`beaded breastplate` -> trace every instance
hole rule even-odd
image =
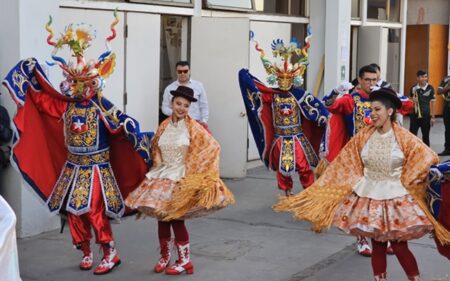
[[[65,114],[65,125],[66,143],[70,152],[76,153],[91,152],[97,150],[99,145],[99,123],[97,109],[93,103],[90,100],[87,105],[82,105],[78,103],[69,103],[68,108]]]
[[[302,132],[301,126],[300,111],[295,97],[290,94],[276,94],[272,106],[274,121],[274,131],[276,135],[281,136],[286,136],[297,135]]]

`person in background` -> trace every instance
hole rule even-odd
[[[430,141],[429,137],[430,129],[434,124],[435,120],[434,106],[435,102],[435,91],[432,85],[428,84],[428,73],[423,70],[418,70],[416,75],[417,77],[417,84],[412,87],[409,95],[414,103],[414,109],[410,115],[410,132],[417,136],[419,128],[421,129],[422,137],[423,142],[429,146],[430,146]]]
[[[450,155],[450,75],[444,78],[441,82],[438,88],[438,94],[442,95],[444,99],[444,104],[443,117],[445,128],[445,139],[444,150],[440,153],[437,155],[444,156]]]
[[[209,132],[209,128],[207,123],[209,116],[209,110],[207,96],[203,84],[199,81],[191,79],[191,72],[190,65],[188,61],[178,61],[176,64],[176,70],[177,80],[173,82],[166,87],[164,91],[162,104],[161,109],[164,115],[168,116],[172,116],[172,96],[169,92],[176,90],[180,86],[186,86],[194,90],[194,96],[198,101],[190,106],[189,114],[193,119],[197,121]]]
[[[393,89],[392,85],[387,81],[382,79],[381,78],[381,68],[378,64],[374,63],[372,63],[369,65],[376,69],[376,72],[378,81],[376,82],[376,86],[380,88],[388,88]]]

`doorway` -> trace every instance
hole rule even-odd
[[[181,60],[189,60],[189,52],[188,50],[190,34],[189,29],[189,18],[175,15],[161,15],[161,22],[160,50],[160,68],[159,91],[159,123],[161,123],[167,116],[162,113],[161,108],[164,90],[168,85],[177,79],[175,71],[175,63]]]

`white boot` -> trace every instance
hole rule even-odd
[[[188,274],[193,274],[194,270],[194,266],[190,260],[190,245],[188,241],[184,242],[182,242],[176,241],[175,244],[177,248],[178,252],[178,259],[175,264],[171,266],[166,269],[165,273],[169,275],[178,275],[184,272]]]

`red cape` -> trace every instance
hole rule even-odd
[[[67,106],[68,99],[58,93],[45,81],[39,81],[43,89],[39,91],[34,90],[33,87],[28,87],[27,92],[26,101],[22,106],[18,107],[17,113],[13,120],[17,130],[19,139],[15,143],[13,154],[14,160],[23,177],[39,196],[42,200],[46,201],[51,193],[66,160],[68,151],[65,145],[64,134],[64,123],[62,119],[53,117],[38,110],[33,98],[36,95],[41,95],[46,94],[60,100],[56,104],[62,106]],[[124,198],[133,190],[135,189],[144,178],[148,168],[145,162],[134,149],[131,143],[127,142],[124,133],[120,132],[114,135],[110,134],[110,160],[116,180]]]

